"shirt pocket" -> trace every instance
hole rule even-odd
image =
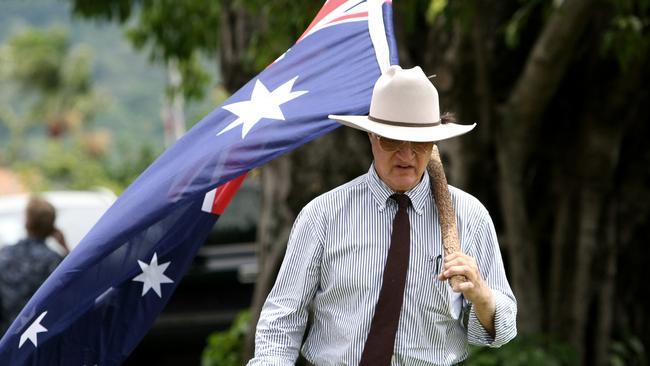
[[[447,282],[443,282],[437,279],[438,275],[442,270],[443,261],[441,256],[428,255],[424,260],[414,265],[412,273],[414,280],[410,289],[416,303],[434,318],[443,317],[451,317],[450,304],[451,290]]]

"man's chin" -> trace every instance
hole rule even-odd
[[[418,182],[414,179],[411,178],[407,179],[402,179],[396,180],[391,188],[396,192],[401,193],[408,191],[414,187],[417,183]]]

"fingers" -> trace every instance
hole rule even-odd
[[[464,275],[470,279],[473,280],[480,276],[477,264],[473,257],[464,254],[460,252],[455,252],[445,257],[443,267],[443,278],[448,278],[455,275]]]
[[[463,292],[463,293],[472,289],[475,287],[474,283],[467,281],[468,282],[463,282],[455,284],[452,288],[454,292]]]
[[[446,281],[453,277],[458,275],[463,276],[466,280],[462,282],[449,282],[454,292],[459,292],[463,294],[467,300],[473,303],[481,303],[487,301],[484,299],[491,298],[491,292],[482,278],[476,260],[472,257],[460,252],[455,252],[445,256],[442,272],[438,275],[438,279],[442,281]]]
[[[452,260],[459,258],[473,258],[460,251],[456,251],[458,252],[454,252],[447,255],[445,255],[445,261],[449,261]]]
[[[471,281],[476,277],[475,273],[471,267],[467,265],[459,265],[457,266],[453,266],[444,270],[438,277],[441,280],[446,280],[454,276],[458,275],[462,275],[466,277]]]
[[[444,261],[444,265],[447,266],[447,265],[451,266],[463,264],[470,264],[470,263],[476,266],[476,262],[474,258],[461,252],[455,252],[445,256]]]
[[[453,291],[463,293],[470,296],[481,286],[481,276],[476,262],[474,258],[461,252],[455,252],[446,256],[444,260],[443,271],[438,276],[438,280],[445,281],[458,275],[466,277],[466,281],[452,284]]]

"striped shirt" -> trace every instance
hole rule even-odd
[[[358,365],[367,338],[382,282],[382,276],[389,246],[392,223],[398,204],[388,197],[393,193],[371,166],[369,172],[313,200],[300,213],[293,226],[284,260],[275,284],[264,305],[257,327],[255,356],[247,365],[293,365],[297,359],[310,311],[311,325],[302,348],[303,356],[315,365]],[[486,209],[476,198],[454,187],[449,186],[459,229],[459,237],[463,252],[475,258],[482,276],[492,290],[496,304],[494,323],[496,334],[493,339],[480,323],[471,305],[461,295],[452,291],[448,283],[439,281],[437,275],[442,265],[442,242],[436,207],[431,194],[429,180],[425,172],[425,179],[407,193],[413,204],[407,210],[411,226],[409,269],[391,365],[450,365],[464,360],[468,353],[468,343],[496,347],[507,342],[516,336],[516,301],[506,278],[493,223]]]

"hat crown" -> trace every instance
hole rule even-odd
[[[374,87],[370,108],[370,116],[377,119],[394,122],[420,124],[430,124],[440,121],[439,99],[437,91],[419,66],[409,69],[403,69],[397,65],[393,65],[381,75]]]

